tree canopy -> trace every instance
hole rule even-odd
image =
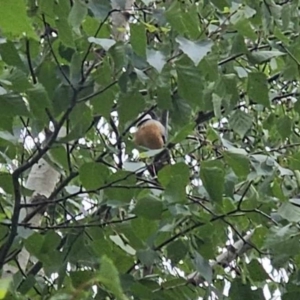
[[[172,0],[0,0],[0,270],[0,299],[285,299],[298,299],[300,291],[300,245],[299,240],[300,204],[299,189],[300,185],[299,76],[300,67],[299,0]],[[171,163],[163,167],[155,177],[146,170],[160,151],[136,147],[131,136],[139,117],[153,110],[167,128],[167,148],[171,156]]]

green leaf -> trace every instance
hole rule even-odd
[[[247,265],[247,268],[250,274],[251,279],[254,281],[258,282],[262,282],[268,279],[270,279],[267,273],[261,264],[255,259],[254,260],[250,260],[252,261]]]
[[[76,33],[76,34],[80,35],[80,26],[87,14],[87,7],[79,0],[75,0],[71,9],[70,13],[68,17],[68,21],[71,26]]]
[[[180,239],[179,239],[175,241],[169,244],[168,243],[167,249],[168,257],[172,262],[173,264],[177,264],[180,260],[184,259],[184,258],[188,252],[188,249],[185,243]]]
[[[223,168],[221,162],[217,161],[204,161],[201,165],[200,173],[200,177],[205,188],[212,200],[220,203],[222,200],[224,188],[225,177],[225,173]]]
[[[113,102],[115,95],[115,93],[116,89],[108,89],[108,90],[102,93],[98,96],[93,98],[91,102],[91,105],[92,103],[94,109],[93,111],[95,115],[102,115],[104,118],[109,119],[111,111],[113,106]]]
[[[278,131],[282,138],[283,139],[285,139],[289,137],[292,131],[292,127],[293,125],[292,121],[290,117],[286,115],[282,115],[277,121],[276,124]]]
[[[12,177],[10,173],[2,172],[0,172],[0,180],[1,188],[7,193],[12,195],[14,191]]]
[[[127,57],[125,51],[125,47],[123,43],[119,42],[120,43],[117,43],[111,48],[109,52],[110,52],[112,58],[115,65],[115,70],[113,71],[117,72],[121,70],[126,64],[127,60]]]
[[[252,290],[250,284],[245,284],[243,283],[241,278],[236,278],[232,283],[229,294],[230,298],[230,299],[239,300],[245,300],[243,299],[252,300],[265,300],[262,289]]]
[[[21,36],[24,32],[28,36],[37,39],[37,36],[34,31],[32,25],[29,20],[27,16],[26,11],[25,1],[12,1],[0,0],[1,14],[0,23],[0,27],[3,32],[15,36]]]
[[[282,26],[282,30],[287,30],[291,20],[292,12],[292,7],[288,2],[287,5],[282,6],[281,12]]]
[[[109,172],[108,168],[103,165],[103,164],[91,162],[89,162],[82,165],[79,170],[79,177],[83,186],[88,190],[93,190],[98,188],[105,184],[109,174]]]
[[[182,181],[182,177],[180,175],[176,175],[171,177],[165,189],[165,200],[170,203],[184,203],[186,202],[186,198],[185,185]]]
[[[73,287],[75,288],[79,288],[87,282],[87,280],[94,277],[94,273],[93,271],[85,270],[80,270],[78,271],[74,271],[70,272],[70,278],[72,282]]]
[[[90,43],[94,43],[101,46],[105,51],[107,51],[113,46],[116,44],[116,41],[112,39],[105,38],[101,38],[89,37],[88,40]]]
[[[197,8],[198,8],[197,4],[193,4],[195,5],[189,5],[185,11],[181,11],[181,18],[182,22],[185,27],[187,36],[192,39],[194,40],[199,38],[200,35],[201,37],[201,31],[199,21],[198,11]]]
[[[248,76],[248,81],[247,90],[249,98],[255,102],[263,105],[267,107],[271,106],[270,105],[270,102],[268,94],[268,89],[267,78],[265,74],[261,72],[251,72]]]
[[[225,159],[228,164],[233,170],[237,176],[245,178],[249,173],[250,171],[250,163],[249,159],[246,155],[239,153],[234,152],[236,151],[229,150],[223,152],[224,156]]]
[[[146,219],[155,220],[160,220],[161,218],[162,213],[163,209],[163,205],[162,201],[151,195],[142,198],[138,200],[136,205],[133,211],[133,213]]]
[[[136,119],[137,115],[142,112],[144,108],[144,99],[141,95],[141,94],[137,92],[135,93],[120,94],[119,109],[118,109],[120,121],[121,126],[124,126],[126,122]]]
[[[147,47],[146,32],[145,27],[143,24],[137,23],[136,24],[132,23],[130,25],[130,41],[133,49],[136,53],[137,54],[142,57],[146,57],[146,45]]]
[[[248,53],[248,48],[246,46],[244,36],[240,34],[236,34],[233,41],[231,50],[231,54],[233,55],[235,54]]]
[[[2,59],[7,65],[14,66],[21,69],[22,71],[27,72],[27,69],[24,64],[20,57],[20,56],[13,42],[9,41],[6,41],[8,42],[1,44],[0,42],[0,54]]]
[[[131,255],[135,255],[136,253],[135,249],[134,249],[128,244],[118,235],[111,235],[109,236],[110,240],[127,253]]]
[[[246,113],[245,112],[238,109],[234,111],[229,120],[229,124],[232,129],[242,137],[244,137],[247,132],[251,129],[253,120],[252,119],[251,115]]]
[[[62,43],[66,46],[75,49],[75,45],[73,37],[73,33],[71,27],[70,27],[68,22],[67,19],[63,18],[61,18],[55,21],[56,28],[58,32],[58,36]]]
[[[254,42],[255,41],[257,37],[255,32],[251,26],[250,22],[249,21],[245,19],[241,19],[235,24],[234,25],[235,29],[237,30],[239,34],[250,39]]]
[[[195,124],[194,123],[190,123],[186,125],[178,132],[176,134],[170,141],[171,143],[176,144],[181,142],[194,130],[195,126]]]
[[[167,109],[167,110],[171,108],[172,106],[172,101],[170,92],[170,88],[168,87],[158,87],[157,92],[157,103],[159,108],[163,109]]]
[[[212,277],[213,273],[208,261],[205,260],[198,252],[194,252],[194,264],[195,268],[205,279],[208,283],[209,285],[212,281]]]
[[[122,203],[129,203],[132,199],[136,189],[131,189],[126,187],[129,186],[133,186],[136,184],[136,180],[135,173],[130,172],[122,170],[117,171],[117,172],[110,175],[107,181],[110,183],[111,187],[105,189],[105,194],[110,198],[108,199],[113,199],[115,203],[115,201],[119,201]]]
[[[48,153],[55,163],[58,163],[64,170],[68,170],[69,168],[68,158],[68,154],[66,149],[65,147],[61,145],[57,145],[49,150]]]
[[[194,106],[198,108],[203,108],[202,91],[202,79],[200,71],[195,66],[190,64],[186,60],[181,60],[181,62],[176,64],[176,68],[178,79],[178,91],[179,95],[189,102],[189,104]]]
[[[8,141],[14,144],[18,144],[19,142],[19,141],[18,137],[17,137],[6,131],[0,131],[0,139],[2,139],[6,141]]]
[[[207,40],[203,40],[196,42],[191,41],[183,37],[177,37],[176,40],[179,44],[179,47],[194,63],[196,67],[200,62],[207,54],[209,52],[210,52],[213,45],[212,41]]]
[[[0,279],[0,299],[5,299],[5,297],[7,293],[9,290],[10,284],[12,280],[12,277],[7,277],[9,278],[4,278]]]
[[[180,3],[176,1],[172,1],[169,6],[165,13],[165,16],[167,20],[170,24],[173,30],[175,30],[180,34],[182,35],[186,33],[186,31],[187,31],[182,19],[182,12],[181,8]]]
[[[43,120],[44,124],[48,124],[49,120],[49,118],[46,112],[46,109],[51,109],[51,103],[48,97],[48,95],[44,87],[40,84],[36,84],[34,87],[27,90],[28,100],[30,108],[32,113],[38,120]]]
[[[57,109],[60,113],[64,110],[61,105],[58,105],[62,102],[66,102],[61,100],[65,99],[63,98],[68,99],[67,92],[68,87],[66,86],[61,86],[60,84],[60,80],[55,76],[52,75],[56,73],[57,67],[57,66],[54,62],[50,61],[45,61],[36,71],[36,75],[38,79],[38,80],[45,88],[48,94],[50,99],[52,100],[57,90],[64,89],[64,97],[60,97],[60,99],[59,103],[55,103],[57,104],[58,108]]]
[[[107,0],[99,2],[98,0],[92,0],[91,2],[90,0],[87,4],[89,8],[92,12],[96,19],[98,19],[102,20],[107,17],[111,10],[111,5],[110,1],[107,1]]]
[[[256,63],[260,64],[270,60],[270,59],[284,55],[286,55],[286,53],[277,50],[273,50],[271,51],[263,51],[251,52],[249,55],[255,62]]]
[[[147,241],[151,236],[155,236],[156,235],[159,228],[158,225],[158,221],[154,220],[151,220],[140,217],[137,218],[131,221],[131,227],[134,234],[143,241]]]
[[[289,221],[290,222],[299,222],[300,220],[300,207],[294,205],[288,202],[285,202],[280,206],[278,210],[278,214],[283,218]]]
[[[53,17],[55,16],[54,11],[54,6],[55,2],[46,0],[39,0],[38,5],[39,3],[39,9],[42,13],[46,13],[50,16]]]
[[[171,180],[179,177],[180,182],[180,186],[181,185],[185,186],[189,181],[189,170],[188,166],[185,163],[181,162],[172,165],[168,165],[159,171],[158,178],[160,183],[165,187],[171,182]]]
[[[214,114],[216,118],[221,118],[221,109],[222,101],[223,99],[219,96],[214,93],[213,92],[212,98]]]
[[[27,89],[32,87],[32,85],[29,81],[27,76],[24,72],[19,69],[16,69],[16,68],[12,70],[6,78],[7,80],[11,82],[12,85],[10,87],[13,91],[20,92],[25,92]]]
[[[147,62],[160,73],[162,73],[161,72],[163,68],[166,63],[166,59],[164,54],[162,52],[151,49],[147,49],[146,54],[147,58]]]
[[[292,155],[293,156],[288,157],[289,167],[290,168],[293,170],[300,170],[300,152],[297,152]]]
[[[40,255],[43,243],[44,243],[45,238],[44,236],[40,234],[35,232],[24,241],[25,247],[28,252],[32,255],[38,257],[40,257]]]
[[[156,251],[155,251],[151,249],[147,249],[145,250],[138,250],[137,252],[137,256],[139,260],[140,260],[142,264],[148,267],[152,266],[155,262],[159,260],[159,256]]]
[[[100,271],[97,276],[99,281],[107,287],[115,296],[117,300],[128,300],[128,299],[123,292],[122,289],[121,285],[117,268],[114,265],[111,259],[110,260],[107,256],[103,256],[101,259],[101,264]]]

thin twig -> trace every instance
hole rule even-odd
[[[68,77],[65,73],[60,65],[60,64],[53,49],[52,44],[50,40],[50,38],[48,34],[46,34],[47,43],[48,43],[50,50],[51,53],[54,59],[56,64],[60,71],[60,72],[65,79],[69,85],[73,90],[73,91],[77,90],[75,88]],[[47,25],[47,24],[44,13],[43,15],[42,13],[42,18],[44,25],[45,29]]]
[[[28,38],[26,38],[26,54],[28,65],[32,79],[33,83],[34,84],[38,83],[37,82],[34,70],[32,64],[31,56],[30,51],[30,43]]]

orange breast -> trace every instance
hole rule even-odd
[[[139,128],[138,129],[134,136],[134,140],[137,145],[139,146],[143,146],[149,149],[159,149],[163,148],[164,144],[163,138],[162,136],[161,127],[156,124],[156,123],[152,122],[149,124],[145,123]]]

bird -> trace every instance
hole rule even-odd
[[[136,125],[137,129],[134,135],[134,141],[137,146],[141,146],[149,149],[154,150],[163,148],[166,142],[166,130],[164,126],[161,122],[157,120],[155,115],[152,111],[141,118]]]
[[[166,129],[164,125],[158,120],[155,114],[152,111],[141,118],[136,124],[137,130],[134,135],[134,141],[136,145],[146,148],[150,150],[156,150],[163,149],[166,144]],[[149,170],[152,175],[157,175],[158,171],[162,169],[167,163],[170,163],[170,155],[168,149],[164,149],[161,153],[157,154],[154,158],[153,168]]]

